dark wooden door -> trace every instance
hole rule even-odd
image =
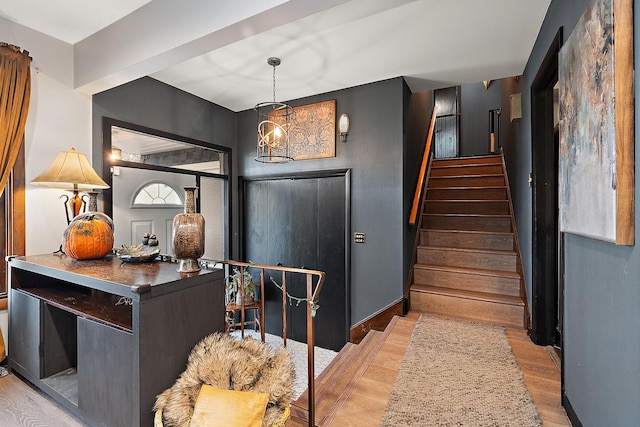
[[[244,259],[255,263],[305,268],[324,271],[327,276],[320,294],[319,308],[315,320],[316,344],[322,347],[338,350],[349,340],[349,302],[346,241],[348,226],[348,173],[341,172],[320,176],[302,176],[246,181],[244,185]],[[266,332],[282,336],[282,304],[280,291],[269,282],[265,289],[266,299]],[[306,305],[294,301],[287,305],[287,336],[297,341],[306,342]],[[301,275],[287,275],[288,292],[296,297],[306,297],[306,278]],[[270,272],[266,280],[271,276],[278,284],[282,284],[281,272]]]

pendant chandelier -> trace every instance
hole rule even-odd
[[[294,112],[294,108],[285,103],[276,101],[275,76],[276,68],[281,62],[280,58],[273,57],[267,58],[267,63],[273,67],[273,101],[269,102],[258,103],[255,107],[257,114],[257,154],[255,160],[264,163],[283,163],[293,160],[289,152],[289,138]]]

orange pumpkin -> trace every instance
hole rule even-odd
[[[114,238],[112,226],[112,222],[108,221],[100,215],[93,213],[77,215],[68,226],[63,235],[63,249],[66,254],[75,259],[82,260],[96,259],[103,258],[113,250]]]

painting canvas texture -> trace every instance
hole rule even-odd
[[[614,41],[613,0],[595,0],[590,2],[559,54],[560,144],[559,150],[560,226],[561,231],[616,242],[616,142],[614,80]]]

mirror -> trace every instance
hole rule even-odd
[[[228,189],[229,149],[212,144],[108,118],[103,118],[103,178],[112,188],[103,191],[104,211],[114,219],[114,246],[140,244],[145,233],[156,234],[162,254],[172,255],[172,225],[174,216],[184,211],[184,186],[197,186],[196,210],[205,217],[205,254],[202,258],[220,260],[228,258],[229,193]]]

